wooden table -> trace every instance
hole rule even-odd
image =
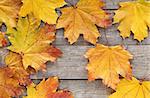
[[[63,38],[63,30],[58,30],[57,33],[57,38],[55,42],[54,41],[54,45],[62,50],[63,54],[63,56],[56,61],[58,62],[52,63],[48,63],[47,68],[47,72],[43,74],[44,73],[39,73],[36,75],[31,77],[33,80],[38,81],[43,78],[43,75],[47,77],[52,76],[58,76],[60,79],[60,89],[64,88],[68,89],[74,93],[75,98],[108,98],[108,96],[114,91],[102,84],[101,80],[98,80],[94,82],[88,82],[87,79],[87,72],[85,68],[86,68],[87,60],[83,56],[88,48],[95,47],[83,40],[83,37],[80,37],[78,41],[74,44],[70,46],[66,39]],[[148,75],[150,74],[150,36],[141,43],[139,43],[135,40],[133,40],[133,36],[124,40],[120,37],[119,33],[117,30],[117,25],[114,25],[106,29],[99,28],[100,31],[103,37],[99,38],[99,43],[104,44],[106,45],[107,41],[106,40],[106,36],[110,45],[114,45],[121,44],[125,46],[134,56],[134,60],[132,60],[133,72],[134,76],[141,79],[145,77],[150,78]],[[105,0],[106,4],[106,7],[104,8],[103,9],[113,14],[113,10],[114,11],[119,7],[118,4],[121,1],[129,1],[127,0]],[[73,4],[78,1],[76,0],[65,0]]]

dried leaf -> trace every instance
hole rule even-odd
[[[5,33],[1,32],[0,33],[0,47],[4,47],[7,46],[8,42],[6,38],[5,37]]]
[[[29,73],[24,69],[21,56],[19,54],[11,52],[10,51],[8,55],[6,55],[5,59],[5,63],[7,66],[8,67],[13,71],[14,77],[16,77],[20,85],[24,85],[25,86],[31,83],[31,80],[29,78]]]
[[[120,22],[120,24],[118,28],[120,32],[120,35],[124,38],[129,37],[131,33],[131,31],[132,31],[134,35],[134,39],[138,39],[136,40],[141,41],[148,36],[148,26],[150,29],[150,1],[142,0],[137,0],[137,1],[121,2],[120,4],[121,8],[119,8],[116,12],[115,10],[114,23],[116,23]]]
[[[16,21],[18,17],[18,15],[21,5],[21,0],[0,0],[0,24],[2,24],[4,22],[7,26],[14,27],[16,26]]]
[[[67,37],[71,45],[72,44],[77,41],[78,38],[80,34],[83,34],[85,40],[93,44],[95,44],[97,40],[98,37],[100,37],[100,34],[96,26],[96,25],[101,27],[105,27],[109,25],[110,25],[109,15],[104,11],[101,9],[99,8],[103,7],[103,2],[102,2],[99,0],[80,0],[74,7],[70,7],[64,8],[61,9],[62,13],[62,14],[58,20],[57,27],[58,28],[63,28],[65,29],[64,36],[66,39]]]
[[[0,90],[1,90],[0,94],[0,98],[6,98],[17,97],[21,95],[23,93],[25,86],[29,85],[31,82],[31,80],[29,78],[29,74],[24,70],[22,65],[21,58],[18,54],[10,52],[6,57],[5,60],[6,65],[7,63],[7,67],[1,67],[0,70]]]
[[[23,4],[23,6],[22,6],[20,11],[20,15],[24,17],[28,14],[33,13],[34,17],[36,17],[38,19],[43,20],[43,21],[48,23],[51,24],[56,24],[56,21],[58,17],[57,12],[56,14],[55,9],[64,5],[65,4],[66,4],[64,0],[35,0],[37,1],[33,0],[22,0]]]
[[[16,97],[22,94],[23,90],[23,87],[19,84],[18,79],[20,77],[16,77],[15,74],[14,70],[8,67],[4,67],[6,68],[0,68],[0,85],[1,85],[0,89],[3,89],[3,92],[1,92],[0,93],[0,97],[3,96],[3,94],[1,93],[5,93],[4,94],[5,97],[1,97],[3,98],[7,98],[6,96],[9,96],[8,98],[10,97]]]
[[[37,86],[34,84],[33,84],[29,86],[28,85],[27,92],[28,96],[22,98],[73,98],[73,95],[68,91],[63,90],[57,91],[58,85],[59,85],[58,78],[56,77],[51,77],[49,78],[45,81],[45,79],[42,80]]]
[[[48,25],[48,24],[41,28],[38,27],[37,22],[33,21],[30,21],[34,19],[24,18],[20,18],[18,22],[17,27],[16,29],[9,29],[8,32],[10,34],[9,39],[12,45],[9,47],[8,48],[8,49],[21,55],[22,60],[24,68],[27,69],[29,66],[33,68],[37,71],[43,69],[41,70],[45,70],[46,66],[45,63],[48,61],[54,61],[62,54],[60,50],[56,48],[49,44],[54,41],[55,37],[55,27],[52,25]]]
[[[110,47],[99,44],[96,44],[98,45],[94,48],[89,49],[85,55],[85,57],[89,59],[89,64],[87,66],[88,74],[88,78],[91,82],[91,80],[99,79],[99,78],[103,79],[103,83],[109,87],[113,88],[114,90],[116,87],[116,86],[119,82],[120,81],[119,76],[120,75],[127,78],[127,79],[131,79],[132,75],[132,71],[131,66],[129,60],[132,59],[132,56],[128,51],[124,50],[122,46],[112,46]]]
[[[122,79],[120,83],[118,84],[116,92],[109,96],[109,98],[150,98],[150,81],[145,81],[141,82],[135,78],[133,76],[132,80],[130,80]]]

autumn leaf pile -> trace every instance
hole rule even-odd
[[[98,0],[79,0],[77,4],[71,6],[63,0],[0,0],[0,27],[7,27],[7,31],[1,30],[0,35],[0,47],[8,52],[3,55],[4,60],[0,64],[1,64],[0,71],[0,98],[7,98],[18,97],[22,95],[27,90],[27,95],[22,98],[74,98],[72,93],[67,90],[58,90],[59,84],[58,77],[52,76],[47,79],[44,78],[39,84],[35,84],[30,77],[31,74],[35,74],[41,71],[46,71],[46,63],[50,61],[51,62],[55,62],[57,58],[61,57],[62,53],[60,49],[52,45],[53,42],[56,38],[55,34],[57,29],[64,28],[64,38],[66,38],[70,44],[76,43],[80,35],[83,35],[83,39],[92,44],[96,46],[95,47],[88,49],[84,56],[89,60],[86,68],[88,72],[88,80],[93,81],[97,79],[101,79],[106,86],[111,88],[116,91],[108,98],[150,98],[150,81],[145,81],[137,80],[132,73],[132,66],[130,61],[135,57],[121,45],[111,46],[106,45],[98,44],[98,38],[101,37],[101,33],[99,32],[99,28],[106,28],[110,26],[114,23],[119,23],[118,29],[123,39],[130,36],[132,32],[134,35],[134,39],[136,39],[140,42],[148,36],[148,31],[150,27],[150,1],[142,0],[133,1],[120,3],[120,8],[114,12],[115,14],[113,17],[113,22],[111,20],[110,14],[102,9],[105,5],[102,1]],[[57,15],[57,9],[61,10],[61,15]]]

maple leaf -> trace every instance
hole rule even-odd
[[[0,86],[0,92],[1,90],[0,94],[0,98],[11,98],[11,95],[10,97],[9,93],[6,92],[4,87],[2,86]]]
[[[150,1],[140,0],[136,1],[124,2],[120,3],[121,8],[119,8],[116,12],[115,10],[114,23],[116,23],[120,22],[120,24],[118,28],[122,37],[125,38],[130,36],[131,32],[132,31],[134,35],[134,39],[138,39],[136,40],[141,41],[148,36],[148,26],[150,29]]]
[[[0,47],[4,47],[7,46],[8,42],[6,38],[5,37],[5,33],[0,32]]]
[[[103,83],[109,87],[115,89],[117,84],[118,84],[120,80],[119,77],[119,73],[122,76],[128,78],[126,79],[131,79],[132,75],[132,72],[129,60],[132,59],[132,55],[127,51],[123,49],[123,47],[119,45],[117,46],[112,46],[110,47],[99,44],[97,44],[97,46],[88,50],[85,55],[85,57],[89,59],[89,64],[87,66],[88,74],[88,78],[90,81],[93,80],[100,78],[103,79]]]
[[[48,24],[41,28],[38,27],[36,22],[32,23],[28,18],[20,18],[18,22],[17,27],[16,29],[8,30],[8,34],[10,34],[9,39],[12,45],[9,47],[8,48],[8,49],[21,55],[22,60],[24,68],[27,69],[28,67],[32,67],[33,68],[37,71],[43,69],[41,70],[45,70],[46,67],[45,63],[48,61],[52,61],[53,63],[56,59],[56,58],[60,57],[62,53],[61,52],[60,50],[56,48],[49,44],[55,39],[55,26],[51,25],[48,25]],[[32,18],[31,20],[33,20]]]
[[[3,98],[16,97],[22,94],[23,90],[23,87],[20,85],[19,84],[18,79],[17,81],[18,77],[17,76],[17,80],[14,72],[14,70],[10,69],[12,68],[6,67],[4,68],[0,68],[0,86],[1,84],[0,89],[4,89],[2,90],[3,92],[0,92],[0,98]],[[8,97],[3,97],[6,96]],[[3,94],[4,93],[4,96]]]
[[[15,27],[16,25],[16,21],[18,17],[18,15],[21,5],[21,0],[0,0],[0,24],[4,23],[3,22],[8,26]]]
[[[57,91],[58,85],[59,84],[58,79],[57,77],[52,77],[48,78],[45,82],[45,79],[44,79],[36,86],[34,83],[27,87],[27,93],[29,95],[22,98],[73,98],[73,96],[69,91],[63,90]]]
[[[132,80],[130,80],[122,79],[120,83],[118,84],[116,92],[109,96],[109,98],[149,98],[150,96],[150,81],[145,81],[141,82],[135,78],[133,76]]]
[[[64,8],[61,9],[62,13],[63,14],[59,17],[57,25],[57,28],[63,28],[65,29],[64,36],[66,39],[67,37],[69,41],[71,45],[72,44],[77,41],[78,38],[80,34],[83,34],[85,40],[93,44],[95,44],[97,40],[98,37],[100,37],[100,34],[98,30],[97,29],[96,25],[101,27],[105,27],[109,25],[110,25],[109,15],[104,11],[101,9],[99,8],[103,7],[103,2],[102,2],[99,0],[80,0],[74,7],[70,7]]]
[[[0,98],[6,98],[17,97],[23,93],[25,86],[29,85],[31,82],[31,80],[29,78],[29,74],[24,70],[22,65],[21,56],[18,55],[18,54],[10,52],[5,58],[5,62],[7,66],[8,67],[0,67],[0,90],[1,90],[0,94]]]
[[[64,0],[35,0],[37,1],[33,0],[23,0],[23,6],[22,6],[20,11],[20,15],[24,17],[28,14],[33,13],[34,17],[36,17],[38,19],[43,20],[43,21],[48,23],[51,24],[56,24],[56,21],[58,17],[57,12],[56,14],[55,9],[64,5],[65,4],[66,4]]]
[[[6,66],[7,64],[7,68],[8,67],[12,70],[14,74],[14,79],[15,77],[18,81],[20,85],[24,85],[25,86],[31,83],[31,80],[29,78],[29,73],[24,69],[21,56],[19,54],[11,52],[9,52],[5,57],[5,61],[4,59]]]

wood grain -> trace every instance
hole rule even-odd
[[[76,98],[109,98],[107,97],[111,94],[112,90],[109,88],[108,88],[101,83],[101,81],[89,82],[88,82],[84,80],[79,80],[75,81],[73,80],[65,81],[67,80],[63,80],[61,81],[60,82],[60,88],[66,88],[72,91],[75,97]]]
[[[141,42],[136,41],[138,40],[134,40],[133,35],[132,33],[131,36],[129,38],[123,39],[122,38],[120,35],[119,31],[117,29],[118,24],[116,24],[106,29],[100,28],[99,29],[101,36],[100,38],[99,38],[97,43],[106,44],[107,44],[107,40],[108,42],[108,44],[111,45],[116,45],[120,44],[127,45],[149,45],[150,43],[150,36],[149,36],[144,40]],[[64,38],[63,34],[64,30],[63,29],[59,29],[58,31],[57,29],[56,35],[56,39],[54,43],[54,45],[58,46],[63,45],[69,45],[69,41],[68,43],[67,39]],[[73,45],[78,46],[85,45],[83,46],[88,46],[90,45],[91,47],[91,44],[84,40],[83,37],[84,36],[80,36],[78,40]]]

